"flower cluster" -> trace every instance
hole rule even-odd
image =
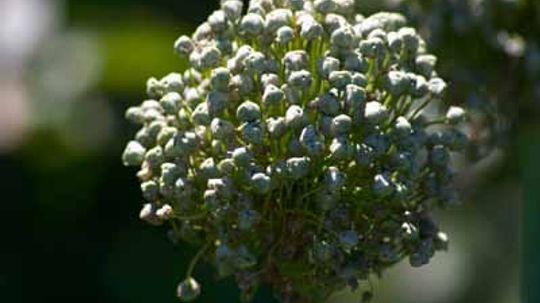
[[[348,285],[355,289],[373,273],[377,274],[406,257],[414,267],[427,264],[436,251],[447,248],[447,237],[439,229],[431,213],[434,208],[453,204],[458,201],[452,181],[451,153],[465,147],[468,137],[458,128],[467,116],[462,108],[442,103],[447,85],[435,72],[437,58],[427,52],[424,41],[413,28],[407,27],[403,15],[383,12],[366,17],[356,14],[353,0],[252,0],[245,9],[241,0],[221,0],[221,6],[190,37],[182,36],[173,44],[176,52],[189,60],[190,68],[182,73],[172,73],[160,79],[150,78],[147,83],[148,100],[126,111],[127,119],[142,126],[123,153],[124,165],[138,167],[142,193],[146,201],[139,217],[153,225],[168,223],[172,226],[170,236],[200,247],[183,282],[178,287],[178,296],[188,302],[200,294],[200,286],[192,277],[193,266],[202,258],[215,265],[220,276],[235,275],[244,299],[249,300],[261,283],[272,286],[281,301],[317,301]]]

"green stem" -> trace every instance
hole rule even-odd
[[[211,243],[212,242],[207,242],[197,253],[193,258],[190,263],[188,269],[186,273],[186,278],[188,279],[192,277],[192,272],[193,274],[194,269],[197,264],[199,260],[209,247]]]

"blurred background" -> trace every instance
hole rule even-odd
[[[171,245],[163,229],[149,227],[137,219],[142,201],[133,171],[122,167],[120,157],[124,145],[136,130],[123,119],[123,109],[143,101],[146,78],[184,69],[186,63],[173,54],[172,44],[179,35],[188,34],[218,6],[218,0],[0,0],[0,191],[2,195],[0,213],[0,296],[2,302],[31,302],[37,299],[50,299],[56,302],[176,302],[175,290],[194,251],[189,247]],[[480,145],[468,151],[459,179],[464,205],[441,213],[442,228],[450,233],[450,252],[437,254],[431,265],[415,270],[404,263],[385,273],[375,285],[376,303],[396,302],[413,303],[540,302],[540,260],[538,236],[540,232],[540,93],[540,0],[357,0],[359,12],[367,14],[383,9],[401,10],[418,27],[439,59],[439,72],[451,85],[449,102],[472,107],[473,136]],[[209,267],[201,266],[196,273],[203,285],[203,294],[198,302],[238,302],[238,293],[232,280],[217,280]],[[359,302],[359,294],[345,291],[335,295],[330,302]],[[255,302],[274,302],[268,291],[263,291]]]

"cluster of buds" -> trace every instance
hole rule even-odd
[[[442,101],[447,85],[435,72],[436,57],[427,53],[425,43],[413,28],[407,27],[403,15],[383,12],[366,17],[356,14],[353,0],[252,0],[245,9],[241,0],[221,0],[221,9],[211,14],[191,37],[181,36],[174,45],[176,52],[189,60],[190,66],[184,73],[172,73],[160,79],[150,78],[147,83],[148,100],[126,111],[127,119],[142,126],[123,153],[123,164],[137,167],[143,196],[146,200],[139,217],[153,225],[171,224],[170,236],[201,247],[188,269],[187,278],[178,286],[178,296],[188,302],[200,294],[200,286],[192,277],[193,268],[200,258],[210,262],[222,278],[234,274],[244,299],[249,300],[261,284],[270,285],[282,302],[317,302],[347,285],[355,289],[372,274],[377,274],[406,257],[414,267],[427,264],[436,251],[447,248],[447,236],[440,231],[431,210],[458,202],[452,183],[451,153],[465,147],[468,138],[458,127],[467,118],[463,108],[445,105]]]

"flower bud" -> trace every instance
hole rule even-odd
[[[141,189],[143,197],[148,201],[153,202],[151,201],[156,201],[159,197],[159,185],[154,181],[147,181],[142,183],[141,184]]]
[[[321,138],[316,129],[313,125],[307,125],[302,131],[300,136],[299,141],[306,151],[308,155],[313,156],[321,156],[324,151],[324,143]]]
[[[281,26],[277,31],[276,38],[276,42],[283,45],[287,45],[289,43],[294,39],[294,35],[295,35],[294,31],[291,27],[287,26]]]
[[[464,121],[466,117],[466,113],[464,109],[460,107],[456,106],[451,106],[448,110],[446,116],[446,118],[449,123],[454,125]]]
[[[286,162],[288,174],[293,180],[298,180],[304,177],[309,173],[309,169],[310,163],[309,158],[305,157],[295,157],[288,159]]]
[[[324,57],[324,58],[318,60],[318,71],[320,75],[324,78],[328,78],[331,73],[334,72],[338,71],[340,68],[340,62],[338,59],[331,57]]]
[[[290,75],[288,79],[288,84],[292,86],[293,87],[298,88],[304,90],[308,89],[311,85],[313,81],[312,77],[310,72],[305,70],[301,70],[299,71],[293,71]]]
[[[201,288],[198,282],[194,279],[190,277],[180,283],[177,288],[177,296],[184,302],[189,302],[194,300],[199,296],[201,292]]]
[[[262,173],[255,173],[251,178],[251,185],[254,191],[260,194],[264,194],[268,192],[271,188],[271,178],[266,175]]]
[[[252,122],[257,120],[261,118],[261,111],[259,105],[249,100],[244,102],[239,106],[237,110],[236,115],[239,120],[243,122]]]
[[[137,166],[141,165],[144,160],[145,156],[146,150],[139,142],[135,141],[130,141],[127,145],[123,153],[122,158],[123,164],[126,166]]]
[[[386,107],[380,103],[376,101],[371,101],[366,104],[365,111],[365,117],[367,121],[371,124],[377,124],[381,122],[386,119],[388,115],[388,111]]]
[[[187,36],[183,35],[177,39],[174,45],[174,47],[177,53],[184,56],[189,56],[193,51],[195,47],[193,41]]]
[[[352,83],[352,76],[350,72],[348,71],[334,71],[329,74],[329,80],[332,86],[340,90],[344,90],[346,86]]]
[[[293,129],[298,129],[304,127],[307,123],[307,118],[304,114],[303,110],[300,106],[296,105],[291,105],[287,110],[286,114],[285,119],[287,126]]]
[[[277,117],[275,118],[273,117],[266,120],[267,127],[269,133],[272,138],[279,138],[283,136],[287,130],[287,124],[284,117]]]
[[[184,89],[184,85],[182,77],[182,75],[178,73],[171,73],[161,79],[160,81],[160,85],[164,88],[165,92],[174,92],[181,93]]]
[[[292,17],[292,11],[288,9],[276,9],[267,14],[266,17],[266,31],[270,33],[274,33],[276,31],[281,27],[290,25],[290,24]]]
[[[255,37],[263,33],[264,27],[264,20],[260,15],[253,13],[249,13],[243,17],[241,22],[240,25],[240,30],[248,37]]]
[[[336,136],[346,135],[347,134],[351,131],[352,125],[352,119],[348,116],[344,114],[341,114],[341,115],[334,117],[332,122],[331,129],[332,133]]]
[[[160,225],[163,223],[161,219],[156,215],[156,209],[155,205],[151,203],[147,203],[146,205],[145,203],[139,214],[139,218],[144,221],[145,221],[150,224],[156,226]]]
[[[231,78],[231,76],[230,71],[226,68],[222,67],[218,67],[212,71],[211,80],[210,78],[212,88],[215,90],[225,92],[229,91],[228,90],[229,82]]]

